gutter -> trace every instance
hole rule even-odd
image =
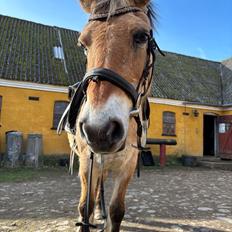
[[[222,107],[232,107],[232,106],[231,102],[230,104],[223,104]]]
[[[194,102],[184,101],[183,104],[186,105],[200,105],[207,106],[218,107],[222,107],[222,105],[212,104],[208,103]]]
[[[188,102],[186,101],[182,103],[185,105],[201,105],[205,106],[218,107],[224,107],[222,108],[227,107],[232,107],[232,103],[226,104],[218,104],[220,105],[207,103],[193,102]]]

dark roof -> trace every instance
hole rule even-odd
[[[219,105],[222,103],[221,88],[221,77],[220,73],[221,65],[220,63],[187,56],[168,52],[165,52],[166,56],[164,57],[158,55],[157,63],[155,65],[155,76],[152,88],[152,92],[153,96],[163,98],[195,102],[214,105]]]
[[[79,33],[78,32],[61,28],[53,27],[18,19],[0,15],[0,78],[13,80],[26,81],[50,84],[63,85],[68,85],[76,82],[79,78],[83,76],[85,67],[84,60],[85,60],[84,55],[82,50],[76,46]],[[55,59],[53,53],[53,47],[60,46],[58,31],[60,31],[67,68],[68,73],[65,72],[63,60]]]
[[[77,47],[78,32],[66,29],[44,25],[0,15],[0,78],[14,80],[27,81],[39,83],[59,85],[69,85],[73,84],[82,78],[85,72],[85,57],[81,48]],[[204,104],[215,105],[232,104],[232,59],[227,60],[220,63],[168,52],[165,52],[166,56],[157,55],[157,60],[155,64],[155,74],[151,93],[153,97],[173,99]],[[59,33],[60,32],[68,73],[65,73],[64,62],[53,57],[53,46],[60,46]]]
[[[232,58],[225,61],[223,61],[221,66],[222,68],[222,73],[223,91],[223,104],[232,104]]]

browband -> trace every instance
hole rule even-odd
[[[106,12],[107,13],[94,13],[90,15],[89,20],[89,21],[100,20],[106,20],[106,19],[114,16],[118,16],[126,13],[135,12],[144,12],[143,10],[137,7],[123,7],[118,9],[114,12],[110,13]],[[97,10],[95,11],[97,12]]]

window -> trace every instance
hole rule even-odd
[[[219,123],[219,132],[220,134],[225,133],[227,133],[231,128],[232,124],[227,122],[225,123]]]
[[[165,111],[167,112],[163,112],[163,134],[161,135],[168,136],[175,136],[175,132],[176,122],[175,113],[173,112],[169,112]]]
[[[53,48],[53,53],[55,58],[57,59],[64,60],[64,52],[62,47],[60,46],[56,46],[54,47]]]
[[[58,125],[63,113],[65,110],[68,104],[68,102],[66,101],[56,101],[54,105],[53,120],[53,125],[52,129],[57,129]]]

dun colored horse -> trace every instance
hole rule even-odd
[[[147,97],[151,83],[154,61],[154,52],[156,44],[152,36],[152,18],[154,14],[148,0],[80,0],[81,6],[90,16],[89,21],[79,37],[79,43],[84,48],[87,58],[86,74],[82,82],[75,86],[71,101],[66,113],[69,143],[72,149],[79,157],[80,166],[79,173],[81,184],[81,194],[79,205],[80,220],[83,221],[87,200],[89,160],[90,154],[93,154],[93,164],[88,217],[94,213],[95,217],[99,217],[100,202],[99,197],[99,187],[102,179],[106,179],[109,170],[114,174],[114,186],[111,199],[109,204],[107,220],[105,231],[116,232],[120,230],[121,222],[124,216],[125,208],[124,200],[128,185],[135,171],[140,148],[144,146],[148,124],[149,112]],[[84,231],[84,224],[78,231]]]

